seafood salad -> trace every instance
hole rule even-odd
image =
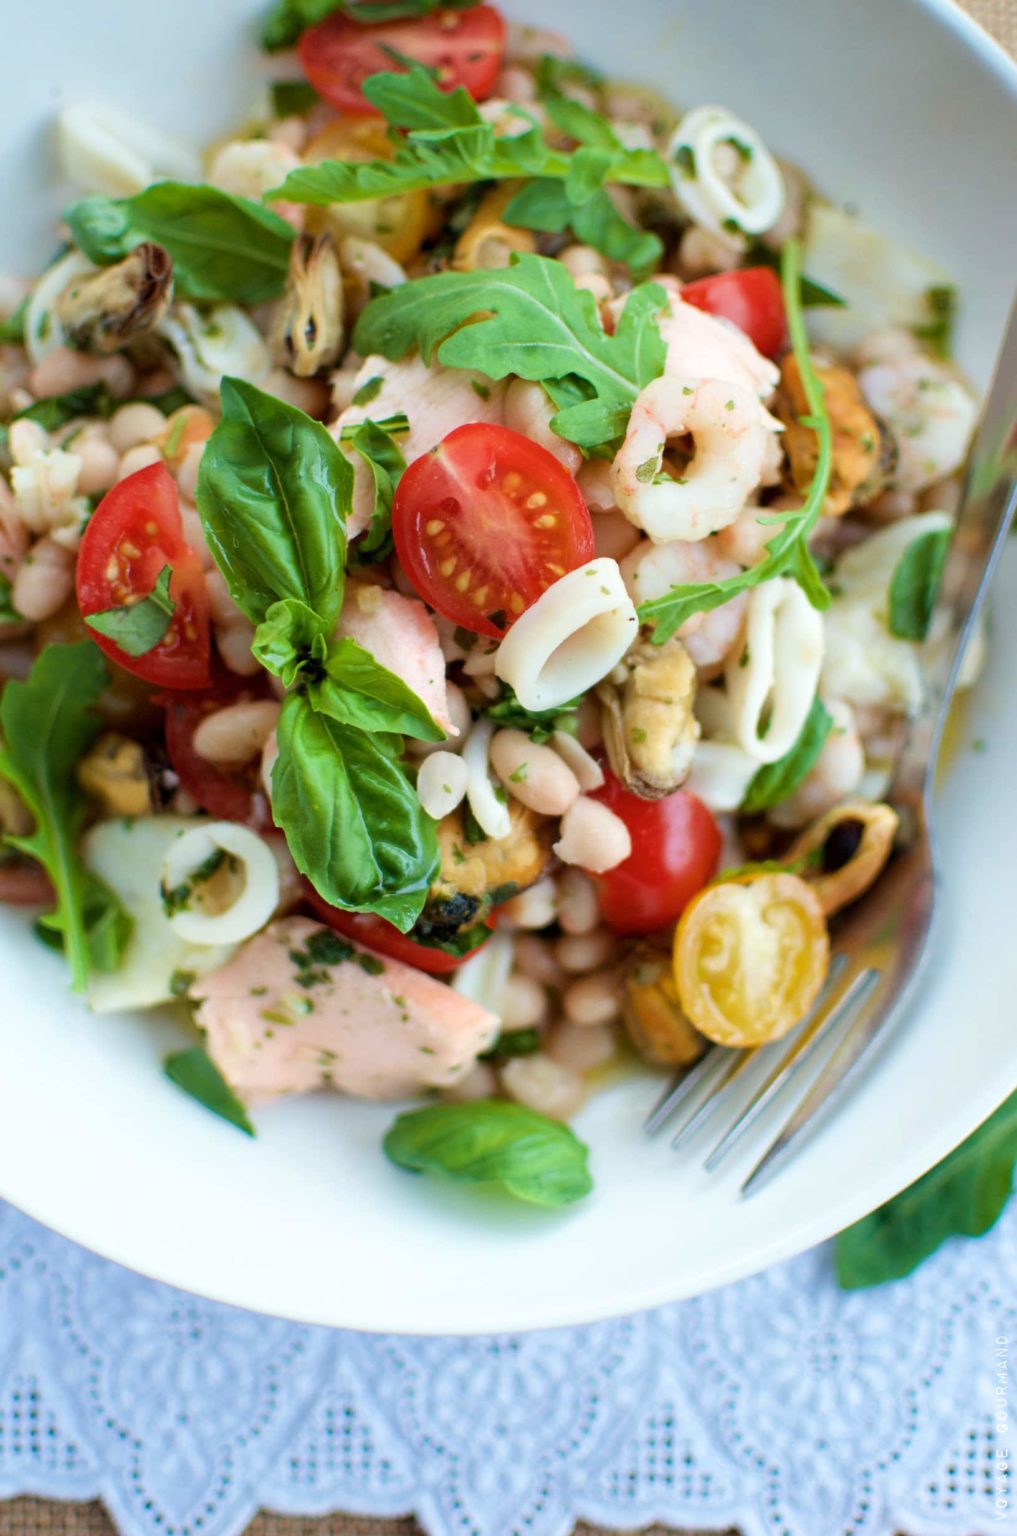
[[[937,644],[934,606],[977,403],[949,356],[954,297],[947,274],[828,202],[726,105],[673,102],[599,75],[563,39],[466,0],[277,0],[262,29],[273,80],[245,130],[205,151],[101,104],[69,106],[54,125],[63,171],[80,191],[60,221],[58,253],[43,273],[0,281],[0,901],[19,905],[93,1011],[174,1007],[182,1038],[164,1068],[173,1085],[245,1132],[271,1099],[323,1089],[372,1100],[424,1100],[393,1119],[383,1149],[401,1167],[496,1185],[547,1207],[574,1202],[591,1188],[585,1150],[567,1122],[615,1064],[688,1069],[710,1044],[759,1046],[794,1029],[820,994],[829,962],[828,922],[876,882],[893,848],[897,818],[884,796],[907,721],[923,700],[923,648]]]

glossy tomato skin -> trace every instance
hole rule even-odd
[[[452,431],[434,449],[413,462],[401,478],[393,503],[393,536],[401,565],[418,594],[445,617],[473,632],[497,638],[558,578],[595,557],[592,519],[575,479],[548,450],[505,426],[471,422]]]
[[[170,595],[177,608],[166,636],[151,652],[131,657],[112,640],[94,630],[89,633],[104,653],[129,673],[160,686],[188,690],[207,687],[210,675],[209,605],[200,558],[185,541],[175,482],[163,463],[149,466],[119,482],[103,497],[87,525],[80,546],[76,578],[77,601],[83,617],[122,605],[130,599],[149,595],[165,565],[171,566]]]
[[[240,822],[260,831],[270,830],[274,825],[268,800],[260,781],[260,760],[245,768],[226,770],[209,762],[194,751],[193,738],[197,727],[207,715],[227,705],[265,696],[262,689],[232,687],[227,684],[198,695],[173,693],[164,695],[157,701],[165,705],[165,742],[170,764],[183,789],[210,815],[218,819]]]
[[[449,975],[455,971],[483,945],[461,956],[454,956],[438,948],[418,942],[376,914],[352,912],[335,907],[326,902],[306,879],[304,883],[306,897],[320,919],[337,932],[368,949],[434,976]]]
[[[713,815],[699,799],[683,789],[659,800],[645,800],[631,793],[606,769],[606,783],[592,797],[606,805],[625,822],[633,842],[630,858],[597,879],[602,916],[608,927],[621,934],[647,934],[667,926],[677,919],[688,902],[709,881],[715,871],[721,848],[721,832]]]
[[[376,115],[377,109],[363,96],[361,84],[370,74],[401,69],[400,54],[436,71],[436,83],[447,92],[461,85],[478,101],[490,94],[500,69],[505,46],[506,28],[503,17],[492,5],[480,4],[465,10],[440,10],[426,17],[373,24],[356,21],[337,13],[305,31],[298,42],[298,54],[308,81],[322,97],[341,112]]]
[[[713,275],[686,284],[681,291],[681,298],[695,307],[728,320],[737,325],[766,357],[775,358],[785,349],[787,342],[787,324],[780,282],[776,273],[768,267],[756,267]]]

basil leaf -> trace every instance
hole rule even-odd
[[[353,344],[363,356],[376,351],[394,361],[418,345],[426,363],[434,356],[447,366],[476,370],[496,380],[514,374],[543,383],[557,404],[570,403],[552,422],[557,433],[590,447],[607,440],[597,435],[605,425],[617,436],[640,389],[663,371],[665,348],[655,319],[667,302],[664,290],[649,283],[631,292],[613,335],[605,333],[592,295],[577,289],[567,270],[557,260],[526,254],[508,269],[439,273],[404,285],[369,303],[357,323]],[[575,407],[575,385],[558,386],[556,382],[572,378],[585,381],[593,400]]]
[[[940,589],[951,537],[950,529],[940,529],[925,533],[912,541],[901,555],[890,582],[888,593],[888,621],[891,634],[906,640],[921,641],[926,637]]]
[[[305,697],[291,694],[284,703],[278,726],[279,756],[272,771],[273,812],[298,866],[328,903],[349,910],[375,911],[406,933],[419,915],[439,865],[435,822],[424,813],[400,760],[398,738],[363,732],[314,711]]]
[[[268,208],[247,199],[232,196],[213,187],[167,181],[155,184],[135,196],[117,200],[97,195],[80,200],[64,213],[75,243],[92,261],[104,266],[120,259],[145,240],[154,241],[168,252],[173,262],[176,293],[200,300],[258,304],[281,294],[286,280],[294,229]]]
[[[294,599],[286,599],[271,605],[255,632],[251,651],[263,667],[281,678],[286,687],[292,687],[305,669],[313,671],[322,668],[328,652],[327,632],[317,614],[303,603]]]
[[[174,1084],[215,1114],[232,1124],[253,1138],[256,1133],[244,1105],[223,1077],[207,1052],[200,1046],[167,1056],[164,1063],[165,1074]]]
[[[280,80],[271,82],[270,95],[273,115],[278,118],[306,114],[322,100],[312,86],[306,80]]]
[[[521,1105],[500,1099],[467,1103],[442,1103],[400,1114],[384,1138],[383,1150],[392,1162],[411,1171],[432,1173],[463,1181],[499,1184],[518,1199],[550,1208],[568,1205],[587,1195],[593,1186],[587,1167],[587,1149],[570,1128]]]
[[[790,750],[777,761],[763,766],[755,773],[746,791],[740,810],[742,814],[757,814],[787,799],[797,788],[815,765],[833,724],[833,719],[818,696],[814,700],[797,740]]]
[[[394,438],[378,423],[367,421],[353,429],[348,440],[369,471],[374,481],[374,508],[369,528],[354,542],[353,551],[357,564],[375,564],[392,550],[391,513],[395,492],[406,466],[406,460]]]
[[[818,448],[815,472],[801,508],[791,512],[760,514],[760,521],[772,522],[776,531],[767,544],[765,557],[751,568],[721,580],[675,586],[668,593],[639,605],[640,621],[654,624],[652,639],[657,645],[666,642],[692,614],[711,611],[740,593],[785,573],[796,578],[814,606],[822,610],[829,605],[829,596],[807,544],[825,501],[832,467],[832,430],[824,402],[823,388],[811,361],[801,298],[801,244],[797,239],[786,242],[782,255],[782,287],[792,349],[797,360],[810,414],[800,419],[817,434]]]
[[[0,344],[9,344],[22,345],[24,341],[24,327],[27,310],[27,298],[23,298],[12,312],[0,321]]]
[[[370,653],[350,637],[344,637],[332,642],[324,668],[324,677],[308,684],[308,697],[313,709],[343,724],[368,731],[405,735],[432,742],[442,741],[446,733],[434,720],[420,698],[396,675],[380,665]]]
[[[154,587],[147,596],[134,603],[101,611],[85,617],[85,623],[92,629],[115,642],[127,654],[136,657],[146,654],[159,645],[169,630],[175,611],[175,604],[169,593],[172,570],[167,564],[159,574]]]
[[[962,1144],[909,1188],[839,1235],[836,1241],[837,1280],[844,1289],[859,1289],[907,1276],[952,1235],[979,1236],[988,1231],[1001,1213],[1011,1193],[1017,1154],[1017,1094],[1013,1094]]]
[[[76,991],[84,988],[90,960],[84,902],[90,880],[77,855],[76,843],[85,809],[85,797],[75,778],[75,766],[100,730],[102,722],[92,709],[110,678],[100,653],[88,640],[72,644],[50,644],[38,656],[26,681],[8,680],[0,700],[0,774],[12,784],[36,822],[30,836],[7,838],[10,845],[40,862],[50,878],[57,902],[46,926],[61,934]]]
[[[353,0],[277,0],[263,25],[261,45],[270,52],[293,46],[303,31],[335,12],[365,23],[380,23],[392,20],[423,17],[438,9],[451,10],[468,8],[478,0],[363,0],[360,4]]]
[[[351,503],[353,467],[323,426],[295,408],[239,379],[224,377],[221,387],[222,418],[203,451],[197,489],[197,504],[210,549],[236,603],[255,624],[261,623],[275,600],[294,598],[316,612],[325,633],[332,629],[342,604],[346,542],[346,522]]]
[[[12,420],[29,420],[35,422],[48,432],[54,432],[76,418],[99,416],[107,420],[116,407],[105,384],[101,382],[93,385],[82,386],[62,394],[38,400],[15,415]]]

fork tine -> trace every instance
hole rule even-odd
[[[719,1095],[752,1061],[755,1053],[751,1050],[730,1051],[729,1057],[711,1081],[709,1089],[671,1139],[671,1150],[678,1150],[694,1133],[699,1126],[717,1106]]]
[[[669,1084],[644,1123],[644,1131],[651,1136],[666,1123],[685,1100],[691,1096],[697,1086],[703,1083],[725,1058],[733,1053],[722,1047],[716,1046],[711,1049],[688,1071]]]
[[[857,974],[843,991],[838,993],[837,985],[848,962],[843,954],[836,954],[833,960],[827,982],[803,1027],[793,1039],[790,1045],[709,1154],[703,1165],[706,1172],[712,1171],[743,1137],[777,1095],[794,1080],[812,1057],[821,1042],[844,1016],[845,1010],[855,1002],[864,973]]]
[[[876,1035],[891,1016],[896,1015],[910,991],[910,987],[873,1009],[868,1006],[882,973],[871,970],[861,974],[866,986],[853,997],[854,1006],[842,1036],[814,1081],[778,1135],[742,1184],[740,1192],[744,1197],[753,1193],[772,1177],[789,1153],[792,1146],[807,1129],[815,1129],[823,1111],[828,1111],[843,1092],[856,1067]]]

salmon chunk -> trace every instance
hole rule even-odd
[[[196,1021],[205,1032],[208,1053],[227,1082],[248,1105],[329,1085],[352,1096],[378,1100],[405,1098],[427,1088],[450,1087],[466,1074],[479,1054],[491,1045],[500,1027],[496,1016],[423,972],[353,945],[327,927],[300,916],[278,920],[244,945],[230,962],[200,978],[190,993],[198,1004]]]
[[[436,722],[449,734],[459,734],[449,715],[445,661],[434,620],[422,601],[370,583],[352,581],[348,583],[336,634],[351,638],[369,652],[379,664],[397,676],[422,700]]]

